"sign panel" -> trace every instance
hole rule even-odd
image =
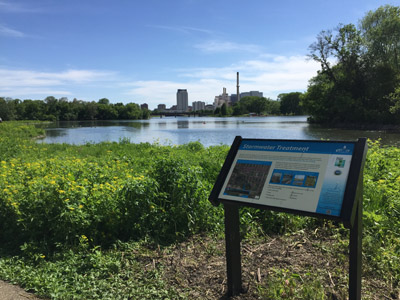
[[[220,202],[224,203],[226,246],[228,295],[238,295],[242,291],[240,252],[240,231],[239,204],[260,208],[313,216],[343,221],[344,226],[350,229],[349,299],[361,299],[361,268],[362,230],[363,167],[365,163],[367,151],[367,138],[360,138],[355,142],[335,141],[312,141],[244,139],[237,135],[232,145],[209,197],[212,204],[217,206]]]
[[[279,208],[338,217],[340,216],[351,163],[356,143],[350,142],[325,142],[321,141],[269,140],[241,139],[233,160],[225,177],[218,195],[218,199]]]

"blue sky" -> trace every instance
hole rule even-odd
[[[274,99],[281,93],[306,90],[310,78],[316,75],[319,65],[306,59],[309,45],[314,42],[319,31],[335,28],[339,24],[357,23],[367,12],[385,4],[400,5],[400,0],[385,1],[371,0],[302,0],[245,0],[113,0],[0,0],[0,96],[24,99],[43,99],[48,96],[74,98],[90,101],[106,97],[113,103],[122,102],[148,103],[150,108],[155,108],[160,102],[170,106],[176,103],[176,89],[188,89],[189,101],[202,101],[212,103],[215,96],[221,94],[224,86],[229,94],[236,93],[236,72],[240,72],[240,92],[255,90],[263,92],[265,96]]]

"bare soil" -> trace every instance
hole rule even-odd
[[[152,265],[163,264],[165,273],[165,280],[181,291],[189,294],[189,299],[203,299],[236,300],[241,299],[250,300],[261,299],[257,291],[263,287],[267,287],[270,279],[277,274],[276,270],[283,270],[289,274],[296,274],[301,278],[311,274],[320,280],[324,288],[326,299],[335,299],[340,300],[348,298],[348,245],[338,245],[337,240],[322,231],[316,232],[301,232],[288,236],[273,236],[255,240],[244,240],[241,245],[243,294],[233,297],[228,297],[227,292],[225,250],[225,240],[216,240],[209,237],[196,237],[184,243],[177,245],[153,260]],[[371,278],[363,278],[362,299],[400,299],[400,293],[398,289],[394,291],[384,282]]]
[[[41,300],[32,294],[27,292],[21,288],[15,285],[0,280],[0,300]]]
[[[296,274],[300,279],[312,276],[322,283],[325,293],[326,299],[343,300],[348,298],[348,244],[340,244],[337,239],[322,229],[312,232],[300,232],[286,236],[268,236],[243,240],[241,244],[243,293],[237,296],[231,297],[227,295],[225,246],[225,240],[206,236],[195,236],[185,242],[166,248],[156,248],[144,255],[140,252],[134,254],[147,271],[156,268],[162,268],[164,272],[164,280],[179,291],[188,295],[187,299],[249,300],[262,299],[269,299],[260,297],[259,290],[268,286],[272,280],[281,275],[277,270],[283,270],[283,274]],[[400,291],[398,287],[393,289],[390,284],[381,280],[377,280],[373,271],[369,270],[363,274],[362,285],[362,299],[386,300],[393,299],[400,299]],[[16,286],[0,281],[0,300],[19,300],[23,299],[40,300],[35,296],[24,291]]]

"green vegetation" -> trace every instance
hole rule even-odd
[[[87,144],[80,146],[61,144],[37,144],[30,138],[43,134],[42,130],[19,122],[2,122],[0,126],[0,278],[15,282],[43,296],[55,299],[187,299],[189,291],[181,289],[179,283],[171,284],[163,274],[172,261],[159,259],[169,248],[185,241],[198,234],[219,239],[223,234],[223,208],[212,207],[207,198],[227,153],[227,145],[205,148],[198,142],[179,146],[161,146],[157,144],[131,144],[123,139],[118,143]],[[374,280],[383,282],[388,295],[399,292],[400,272],[400,149],[393,147],[381,147],[377,141],[370,143],[364,178],[364,246],[363,253],[365,285]],[[321,242],[313,244],[314,249],[324,251],[343,263],[346,259],[348,232],[340,225],[321,220],[246,208],[241,209],[241,229],[244,239],[253,244],[270,234],[289,238],[305,231],[315,232],[321,228],[332,241],[328,246]],[[258,297],[269,299],[329,299],[323,277],[311,269],[301,274],[274,266],[269,272],[268,285],[258,284]],[[190,246],[223,258],[223,251],[218,250],[215,245],[199,243]],[[334,279],[341,291],[345,290],[346,272],[339,268]],[[365,299],[375,299],[373,293]]]
[[[294,112],[287,113],[280,110],[281,102],[273,100],[269,98],[254,96],[247,96],[240,99],[240,102],[235,103],[231,106],[227,105],[224,103],[221,107],[217,107],[214,111],[210,110],[205,110],[197,111],[196,113],[202,116],[217,116],[221,117],[230,116],[238,116],[251,114],[264,115],[270,115],[293,114],[298,114]],[[297,105],[300,106],[299,102]]]
[[[280,103],[280,110],[281,114],[286,115],[300,115],[304,114],[302,106],[300,105],[301,101],[301,98],[303,94],[299,92],[294,92],[290,93],[286,93],[278,95],[278,100]]]
[[[311,116],[311,121],[332,124],[342,123],[379,124],[400,124],[400,59],[399,55],[400,35],[400,7],[387,5],[379,8],[375,11],[370,11],[359,23],[358,27],[352,24],[338,26],[335,31],[322,31],[317,37],[317,41],[310,46],[310,57],[321,64],[321,69],[315,77],[311,79],[308,89],[302,100],[303,107]]]
[[[233,115],[238,115],[251,113],[255,113],[259,115],[263,113],[271,115],[276,115],[280,114],[280,102],[272,100],[268,98],[263,97],[251,96],[247,96],[242,98],[241,98],[239,102],[233,107]]]
[[[27,99],[22,101],[19,99],[7,99],[0,97],[0,116],[2,120],[38,120],[61,121],[90,120],[107,120],[128,119],[132,120],[139,119],[148,119],[151,112],[147,109],[141,109],[138,104],[133,103],[129,103],[125,105],[121,103],[111,104],[108,99],[104,98],[100,99],[97,103],[94,101],[90,102],[74,99],[70,101],[66,98],[55,99],[52,95],[43,100],[33,100]]]
[[[253,96],[247,96],[240,99],[240,101],[236,103],[232,106],[228,106],[224,103],[221,107],[217,107],[213,112],[202,111],[201,114],[206,115],[229,116],[235,116],[246,115],[252,113],[259,115],[265,114],[270,115],[277,115],[281,114],[280,109],[280,102],[269,99],[269,98]]]

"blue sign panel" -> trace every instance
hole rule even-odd
[[[241,141],[229,171],[226,177],[219,195],[220,199],[270,206],[293,210],[299,210],[307,212],[335,216],[340,216],[351,162],[355,144],[350,142],[287,141],[269,140],[246,140]]]

